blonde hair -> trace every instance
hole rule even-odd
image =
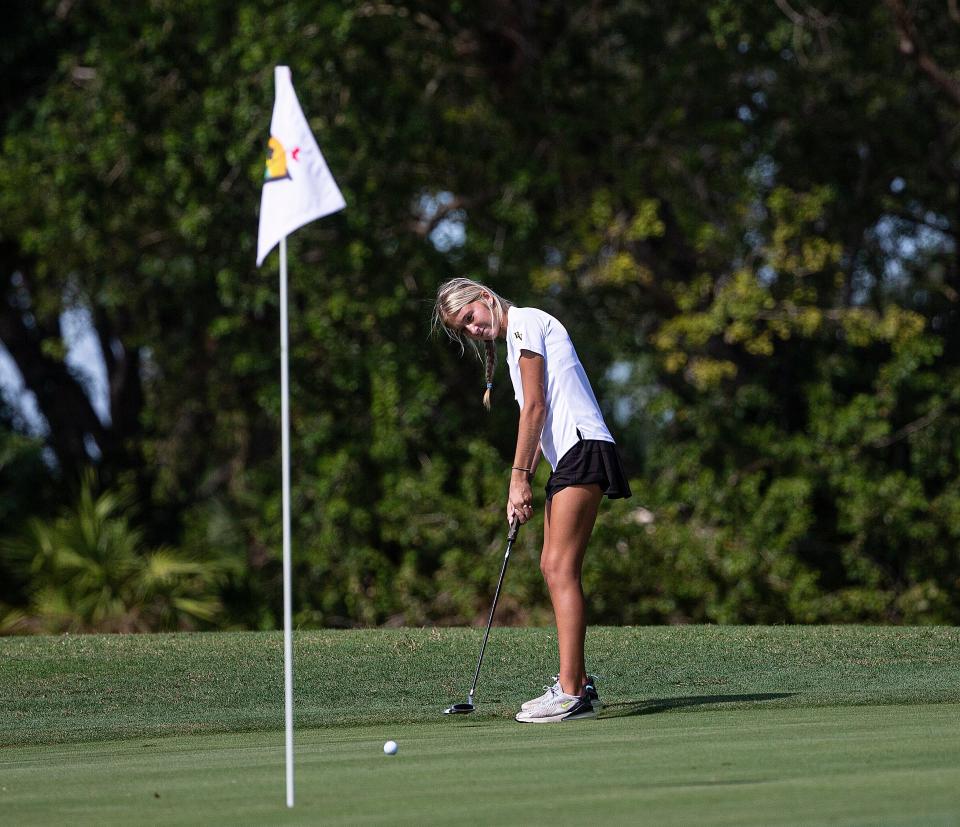
[[[483,397],[483,405],[489,411],[491,407],[491,393],[496,363],[496,351],[495,338],[503,328],[506,311],[513,304],[484,285],[469,278],[458,277],[441,284],[438,290],[432,318],[432,330],[442,329],[450,339],[460,344],[461,354],[468,342],[477,356],[485,365],[486,388]],[[493,339],[483,341],[485,354],[481,356],[477,341],[464,336],[462,330],[452,327],[450,322],[463,307],[478,300],[484,303],[490,311],[496,327]]]

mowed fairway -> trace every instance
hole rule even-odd
[[[279,635],[208,635],[0,640],[0,689],[5,697],[0,756],[0,811],[3,824],[330,824],[343,823],[449,824],[610,823],[683,824],[955,824],[960,822],[960,636],[954,629],[750,628],[684,628],[671,629],[601,629],[593,634],[594,653],[610,673],[600,685],[608,705],[601,719],[553,726],[520,726],[508,714],[525,693],[517,690],[552,637],[547,630],[497,629],[478,693],[479,713],[450,719],[439,714],[446,703],[461,698],[447,684],[468,684],[481,630],[388,630],[299,634],[300,706],[312,724],[297,731],[297,807],[288,812],[284,805],[282,697],[261,697],[280,677],[236,669],[238,653],[252,654],[269,671]],[[399,755],[386,757],[381,746],[389,737],[399,741]],[[199,678],[201,663],[209,677],[223,671],[230,679]]]

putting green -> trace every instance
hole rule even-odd
[[[297,807],[289,812],[284,805],[283,733],[236,733],[4,748],[0,756],[0,811],[6,824],[328,824],[345,823],[424,824],[637,823],[662,824],[949,824],[960,814],[960,705],[952,703],[800,708],[764,708],[760,699],[753,707],[667,712],[655,705],[614,705],[599,720],[557,725],[518,725],[509,720],[465,716],[433,722],[309,730],[297,733]],[[399,755],[386,757],[381,746],[389,737],[399,741]]]

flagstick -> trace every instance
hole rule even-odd
[[[286,236],[310,222],[343,209],[347,205],[327,166],[297,99],[289,66],[276,66],[274,72],[276,93],[270,128],[270,141],[261,200],[256,263],[260,267],[278,241],[280,246],[281,396],[282,432],[284,652],[287,807],[292,808],[294,804],[293,720],[292,576],[290,541],[290,500],[287,275]]]
[[[291,554],[290,541],[290,480],[289,457],[289,421],[287,273],[286,237],[280,239],[280,309],[281,331],[281,407],[282,429],[282,500],[283,522],[283,593],[284,629],[285,712],[286,762],[286,792],[288,809],[294,806],[293,716],[293,680]]]

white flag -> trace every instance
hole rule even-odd
[[[261,265],[268,254],[283,238],[309,222],[344,208],[345,201],[330,172],[300,107],[292,83],[289,66],[276,66],[275,71],[276,98],[272,117],[260,212],[257,258],[257,266]]]

